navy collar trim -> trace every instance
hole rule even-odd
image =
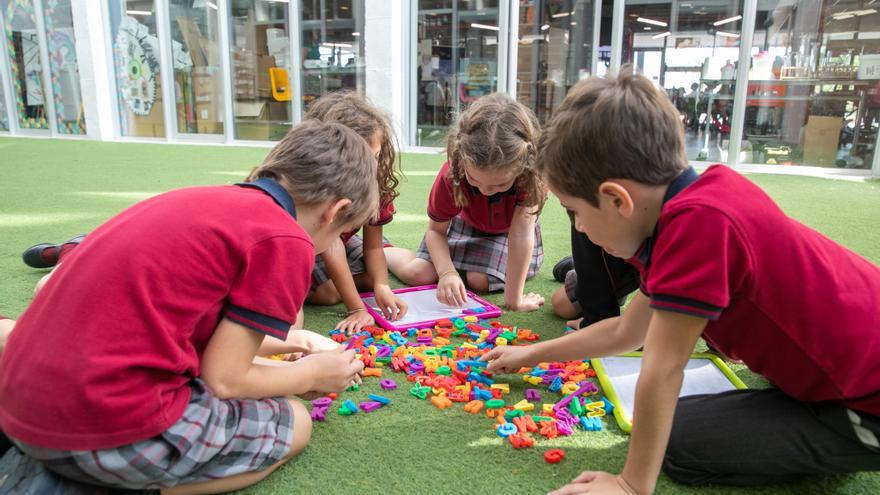
[[[664,205],[682,191],[699,179],[699,175],[693,167],[690,166],[673,180],[668,187],[663,199]],[[638,260],[642,265],[647,267],[650,263],[651,256],[653,248],[657,235],[657,226],[655,225],[652,235],[646,240],[638,254]]]
[[[282,208],[295,219],[298,217],[293,199],[285,189],[275,180],[268,178],[262,178],[255,181],[235,184],[236,186],[252,188],[261,190],[268,195]]]
[[[507,190],[502,192],[496,193],[492,195],[487,197],[489,204],[493,204],[502,201],[503,197],[517,194],[517,190],[515,184]],[[483,195],[478,188],[468,183],[470,190],[473,195]]]

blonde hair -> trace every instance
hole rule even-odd
[[[467,197],[461,186],[466,180],[464,169],[466,163],[481,170],[494,171],[514,171],[517,176],[514,184],[518,191],[526,191],[522,206],[537,206],[540,211],[546,197],[544,185],[534,169],[536,158],[536,143],[540,136],[540,124],[532,111],[506,94],[495,93],[480,98],[465,110],[458,118],[447,137],[447,151],[453,183],[454,198],[457,206],[462,207],[468,204]]]
[[[378,157],[377,180],[379,185],[380,199],[383,203],[391,203],[399,194],[396,189],[399,184],[401,173],[396,151],[396,139],[387,117],[366,98],[352,91],[345,90],[328,93],[312,103],[304,119],[315,119],[325,122],[336,122],[351,128],[369,143],[378,132],[381,142]]]
[[[246,180],[252,181],[262,178],[273,178],[290,193],[297,206],[318,204],[327,201],[350,199],[352,204],[341,212],[335,222],[344,225],[363,225],[377,215],[379,200],[378,186],[376,179],[376,160],[365,140],[353,130],[341,124],[307,120],[293,127]]]

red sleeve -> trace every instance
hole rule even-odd
[[[311,282],[311,274],[315,256],[313,245],[303,238],[290,236],[276,236],[256,243],[247,252],[227,298],[223,314],[228,319],[262,333],[284,340],[306,298]]]
[[[429,217],[436,222],[445,222],[450,220],[458,214],[462,209],[455,204],[452,181],[448,171],[448,165],[444,165],[441,169],[437,176],[430,192],[427,212]]]
[[[370,222],[370,226],[382,226],[386,225],[392,221],[395,212],[395,208],[393,202],[389,201],[383,201],[380,207],[379,215],[375,221]]]
[[[727,216],[712,208],[687,206],[663,219],[659,227],[655,246],[652,251],[645,285],[650,296],[652,308],[682,313],[712,320],[718,319],[729,304],[733,293],[738,289],[749,270],[750,262],[743,238]]]

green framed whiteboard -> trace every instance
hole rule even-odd
[[[613,413],[620,428],[627,433],[631,433],[635,396],[635,389],[642,361],[642,352],[633,352],[609,357],[592,359],[591,364],[606,396],[615,407]],[[684,369],[684,378],[679,396],[720,393],[731,390],[748,388],[723,361],[713,354],[698,353],[692,355]]]

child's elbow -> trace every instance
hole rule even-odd
[[[241,395],[238,384],[228,376],[217,372],[212,372],[209,370],[203,370],[201,378],[217,398],[224,400],[237,398],[241,398]]]

